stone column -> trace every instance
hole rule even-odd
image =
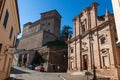
[[[71,69],[69,68],[71,68],[70,65],[71,65],[70,62],[70,43],[68,41],[68,71],[67,69],[68,73]]]
[[[26,62],[28,66],[29,64],[29,59],[30,61],[29,56],[30,54],[28,52],[27,57],[27,61]]]
[[[24,56],[22,53],[22,62],[21,66],[23,66]]]
[[[74,36],[75,34],[75,41],[74,39],[75,43],[75,70],[77,70],[77,59],[76,46],[76,22],[74,22],[75,32]]]

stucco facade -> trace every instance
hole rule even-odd
[[[93,69],[95,65],[97,75],[100,75],[106,77],[106,76],[112,78],[118,79],[119,77],[119,67],[120,60],[119,49],[116,44],[117,40],[117,34],[114,19],[113,14],[110,14],[108,10],[106,10],[106,14],[102,16],[98,16],[97,13],[97,9],[98,3],[94,3],[90,5],[90,6],[85,9],[78,15],[73,19],[74,27],[74,33],[73,37],[68,39],[68,72],[81,72],[85,70],[87,70],[91,72],[93,72]]]
[[[13,55],[16,42],[16,38],[18,34],[20,31],[20,25],[19,20],[18,9],[17,0],[0,0],[0,66],[1,64],[0,69],[0,80],[4,80],[4,79],[9,77],[11,68],[12,61],[12,57]]]

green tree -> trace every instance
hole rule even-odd
[[[62,28],[61,35],[61,39],[65,41],[67,41],[68,37],[70,36],[71,37],[73,33],[72,30],[72,28],[68,25],[64,25]]]

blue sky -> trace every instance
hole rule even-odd
[[[22,32],[23,26],[24,24],[28,22],[33,22],[39,19],[40,19],[40,13],[56,9],[61,15],[62,17],[61,24],[61,28],[64,25],[70,25],[73,29],[73,26],[72,19],[77,15],[84,9],[89,6],[92,2],[95,2],[99,3],[98,10],[98,15],[104,15],[107,8],[110,12],[111,13],[113,13],[112,7],[111,0],[18,0],[19,12],[20,20],[21,30]],[[21,33],[20,35],[17,37],[21,37]]]

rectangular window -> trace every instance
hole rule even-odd
[[[11,27],[9,38],[11,39],[13,31],[13,27]]]
[[[72,49],[71,47],[70,52],[73,53],[73,48]]]
[[[105,68],[109,67],[109,60],[107,56],[103,56],[103,67]]]
[[[105,44],[106,43],[106,39],[107,38],[103,37],[101,39],[101,44]]]
[[[16,37],[14,35],[13,46],[17,45],[16,44]]]
[[[0,51],[1,53],[2,46],[1,42],[0,45]]]
[[[6,10],[6,12],[3,24],[6,29],[6,27],[9,16],[8,10]]]
[[[50,25],[50,22],[47,24]]]
[[[82,33],[86,32],[85,31],[85,25],[83,25],[82,28]]]

